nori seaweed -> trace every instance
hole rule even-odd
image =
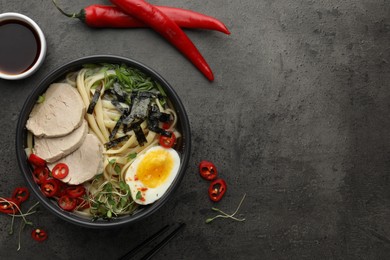
[[[95,106],[96,106],[96,104],[100,96],[102,88],[102,85],[98,85],[100,86],[97,86],[94,94],[90,104],[89,105],[87,111],[88,114],[92,114]]]

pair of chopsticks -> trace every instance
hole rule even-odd
[[[121,260],[132,259],[136,254],[147,246],[158,238],[163,236],[170,228],[170,225],[166,225],[154,234],[145,240],[130,251],[118,259]],[[185,227],[185,223],[178,223],[174,229],[163,239],[148,252],[141,258],[139,259],[144,260],[146,260],[150,259],[161,249],[173,238],[177,235],[179,231]]]

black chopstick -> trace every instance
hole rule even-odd
[[[159,237],[164,233],[167,231],[170,226],[166,225],[154,234],[148,238],[124,255],[117,260],[123,260],[130,259],[137,254],[137,253]],[[159,243],[146,254],[142,259],[145,260],[149,259],[168,243],[185,225],[186,224],[182,223],[170,233]]]
[[[165,238],[143,257],[141,260],[147,260],[151,259],[154,255],[155,254],[169,242],[181,229],[185,227],[185,223],[182,223],[177,227]]]
[[[122,260],[129,259],[132,257],[142,249],[146,246],[152,242],[166,231],[169,227],[169,225],[166,225],[154,234],[138,245],[133,249],[127,253],[123,256],[118,259],[118,260]]]

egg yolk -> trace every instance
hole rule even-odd
[[[146,155],[140,163],[137,171],[136,176],[144,185],[148,187],[153,188],[157,187],[164,183],[170,174],[174,164],[174,160],[168,151],[155,150],[157,151],[152,151]]]

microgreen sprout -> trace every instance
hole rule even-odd
[[[234,212],[235,213],[230,214],[226,213],[223,211],[217,208],[213,207],[212,210],[220,213],[223,215],[217,215],[211,218],[206,219],[206,223],[210,223],[214,220],[218,218],[228,218],[232,219],[236,221],[242,222],[245,221],[245,218],[240,219],[235,217],[236,214],[240,208],[246,196],[246,194],[244,194],[237,208]]]
[[[15,203],[2,197],[0,197],[0,201],[6,202],[10,204],[14,209],[14,213],[12,214],[7,214],[12,217],[10,229],[9,234],[12,235],[13,233],[14,226],[14,222],[15,218],[20,217],[23,221],[22,220],[19,227],[18,238],[18,246],[17,251],[19,251],[21,247],[21,233],[23,229],[26,225],[32,225],[33,223],[27,220],[26,217],[35,213],[37,212],[32,210],[40,203],[38,202],[34,204],[34,205],[30,207],[26,213],[23,213],[19,206]],[[16,213],[20,212],[19,213],[19,214]]]

